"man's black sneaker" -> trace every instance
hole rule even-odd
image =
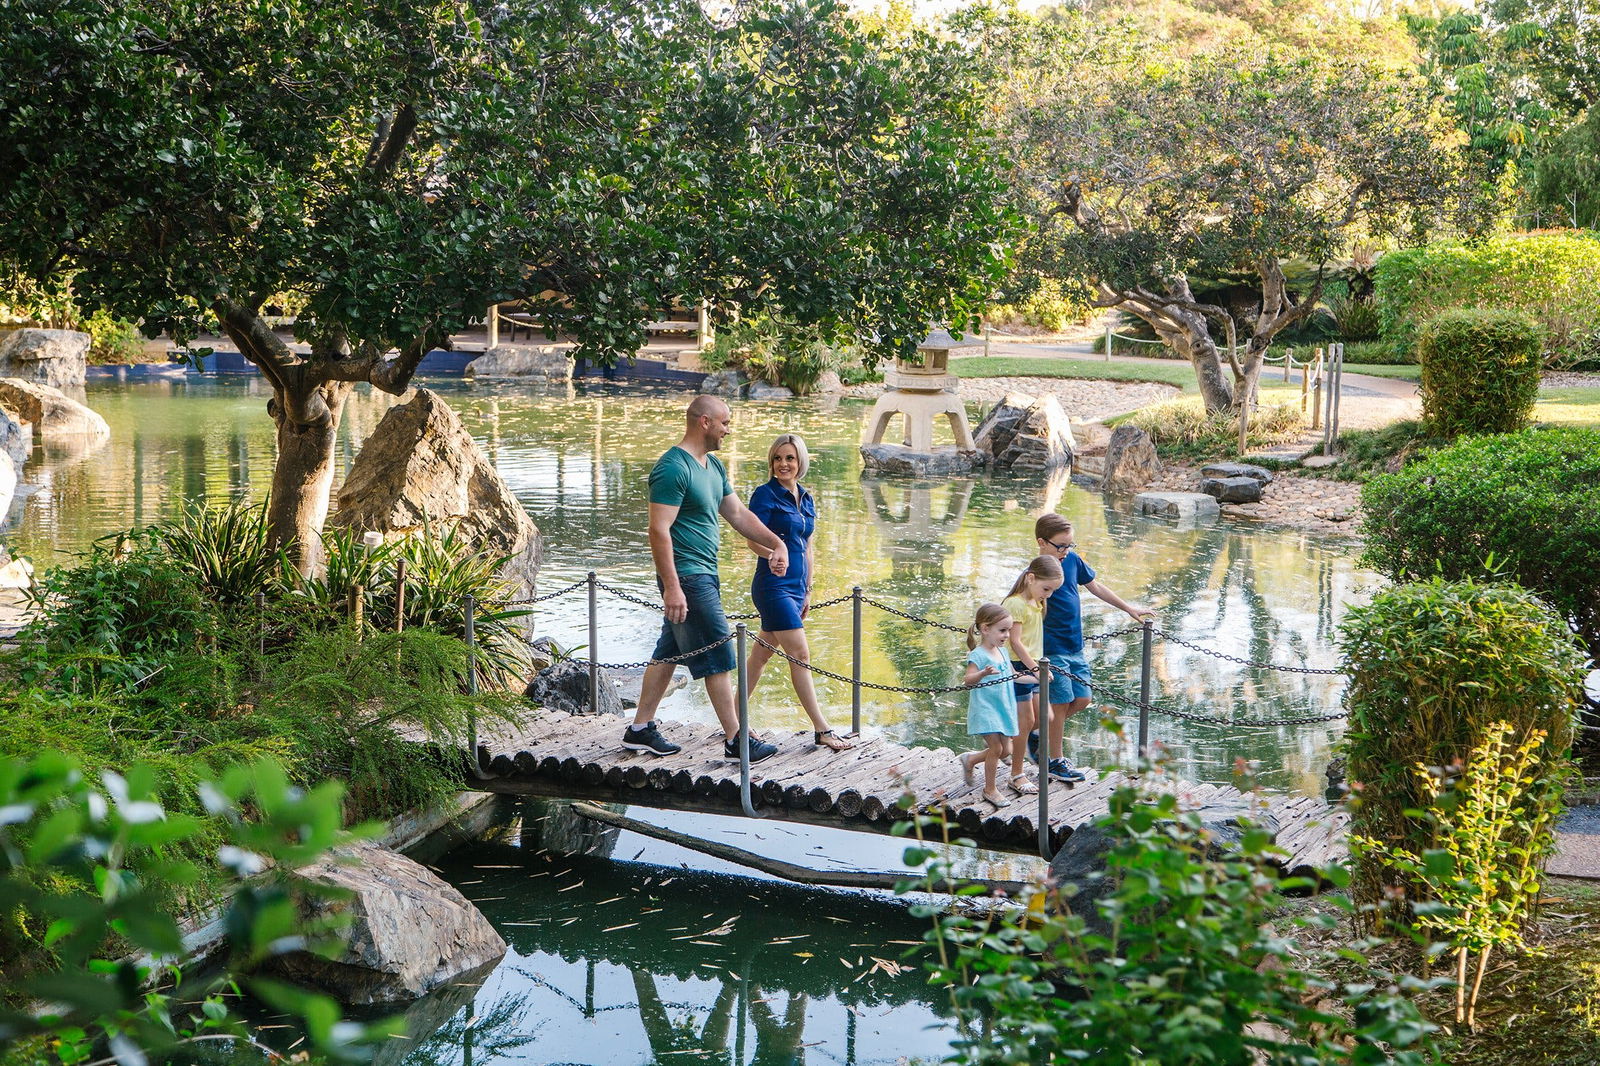
[[[1030,732],[1027,742],[1027,750],[1029,760],[1036,764],[1038,763],[1039,735],[1037,730]]]
[[[778,749],[776,744],[752,736],[749,743],[749,759],[752,764],[767,758],[777,753]],[[725,740],[724,748],[725,756],[731,759],[738,759],[740,754],[737,735],[734,739]]]
[[[667,740],[660,732],[655,722],[651,721],[640,727],[629,726],[625,731],[622,746],[628,750],[648,752],[655,755],[665,756],[679,752],[682,747]]]
[[[1049,761],[1048,772],[1050,777],[1056,779],[1068,782],[1075,782],[1082,781],[1086,778],[1083,772],[1074,768],[1063,758],[1054,758]]]

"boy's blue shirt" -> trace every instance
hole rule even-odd
[[[1044,621],[1043,652],[1046,656],[1080,654],[1084,645],[1079,587],[1095,580],[1096,574],[1073,550],[1068,552],[1061,562],[1065,579],[1063,583],[1047,600]]]

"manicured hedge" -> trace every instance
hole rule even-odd
[[[1432,434],[1449,437],[1464,433],[1511,433],[1527,427],[1539,389],[1543,330],[1532,318],[1518,311],[1453,309],[1443,312],[1425,325],[1417,344],[1421,365],[1421,392],[1424,421]]]
[[[1353,792],[1353,833],[1419,854],[1434,846],[1432,821],[1416,813],[1430,806],[1418,767],[1448,767],[1465,761],[1495,722],[1510,723],[1513,746],[1531,738],[1536,729],[1546,734],[1537,749],[1543,770],[1530,788],[1528,803],[1548,810],[1559,802],[1563,775],[1560,769],[1572,741],[1574,716],[1581,690],[1583,652],[1563,620],[1532,593],[1514,584],[1435,579],[1399,585],[1376,596],[1370,605],[1351,609],[1341,628],[1341,647],[1350,681],[1346,695],[1349,723],[1344,743]],[[1423,884],[1367,854],[1357,865],[1357,889],[1363,901],[1378,902],[1397,880],[1403,883],[1409,903],[1428,898]],[[1520,841],[1543,851],[1550,846],[1549,834],[1530,828]]]
[[[1473,245],[1444,243],[1389,253],[1379,260],[1374,275],[1383,338],[1401,354],[1412,350],[1423,324],[1445,309],[1460,307],[1487,307],[1522,310],[1545,326],[1545,358],[1548,366],[1567,367],[1600,360],[1600,236],[1590,231],[1543,231],[1498,237]]]
[[[1600,580],[1596,576],[1600,550],[1600,430],[1564,427],[1463,440],[1413,463],[1397,473],[1377,477],[1363,488],[1367,563],[1396,580],[1439,573],[1447,578],[1482,577],[1487,566],[1541,595],[1567,618],[1595,655],[1600,655]]]

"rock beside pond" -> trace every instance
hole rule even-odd
[[[749,383],[741,372],[731,369],[727,369],[708,374],[699,387],[699,391],[703,394],[721,396],[731,398],[739,398],[743,396]]]
[[[418,863],[373,844],[360,844],[337,850],[322,860],[296,872],[295,879],[342,890],[350,898],[334,901],[312,898],[303,906],[310,920],[343,913],[350,915],[349,941],[343,953],[330,961],[301,951],[273,960],[271,969],[295,981],[311,985],[350,1005],[384,1004],[408,1001],[502,957],[508,946],[488,921],[460,892]]]
[[[750,383],[746,391],[746,398],[750,400],[766,400],[793,399],[796,394],[786,386],[775,385],[762,381],[755,381]]]
[[[1146,431],[1130,425],[1120,425],[1113,430],[1107,443],[1102,476],[1102,491],[1119,495],[1139,492],[1162,471],[1162,467],[1154,443]]]
[[[1219,502],[1213,497],[1204,493],[1190,492],[1143,492],[1136,495],[1133,502],[1136,513],[1169,518],[1199,520],[1214,518],[1220,514]]]
[[[568,349],[555,345],[525,346],[502,346],[489,350],[468,364],[467,373],[476,379],[507,378],[533,378],[554,381],[568,381],[572,378],[574,362]]]
[[[828,370],[823,372],[809,391],[814,395],[835,395],[844,393],[847,388],[836,371]]]
[[[930,477],[969,473],[983,467],[986,457],[980,452],[961,451],[951,447],[935,449],[931,452],[915,452],[905,445],[884,443],[862,445],[860,451],[864,461],[865,473],[895,476]]]
[[[32,450],[32,431],[31,424],[24,424],[11,417],[4,409],[0,407],[0,453],[8,456],[19,469],[27,460]]]
[[[1072,462],[1075,446],[1070,424],[1059,403],[1052,394],[1038,398],[1020,393],[1009,393],[989,411],[974,433],[974,440],[980,450],[989,456],[994,469],[1005,471],[1037,471],[1069,466]]]
[[[516,586],[518,596],[532,595],[541,548],[540,531],[447,403],[430,390],[420,388],[409,402],[391,408],[364,445],[338,495],[338,510],[329,520],[334,525],[361,531],[377,530],[388,536],[418,534],[427,522],[436,528],[453,523],[459,536],[480,551],[508,558],[500,574]]]
[[[10,455],[0,450],[0,525],[4,525],[5,519],[11,504],[18,479],[16,467]],[[7,560],[0,559],[0,564]]]
[[[47,444],[63,438],[92,442],[103,441],[110,438],[110,429],[104,418],[83,404],[63,394],[58,388],[13,377],[0,378],[0,407],[6,410],[12,418],[30,424],[35,438]]]
[[[1263,482],[1251,477],[1242,476],[1238,477],[1204,477],[1200,484],[1200,491],[1217,499],[1219,503],[1234,503],[1239,504],[1259,502],[1262,498],[1263,490]]]
[[[544,709],[586,714],[589,710],[589,669],[587,663],[574,660],[564,660],[547,666],[535,673],[526,686],[524,696]],[[598,712],[603,715],[622,715],[624,708],[617,684],[603,667],[599,672],[598,699]]]
[[[1252,479],[1264,485],[1272,482],[1275,475],[1271,471],[1253,464],[1237,462],[1220,462],[1206,465],[1201,468],[1201,473],[1204,477],[1221,479],[1242,477]]]
[[[0,377],[13,377],[54,388],[83,385],[86,377],[86,355],[91,342],[90,334],[76,331],[27,328],[14,331],[0,340]]]

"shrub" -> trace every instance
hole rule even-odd
[[[1488,564],[1526,588],[1535,590],[1565,616],[1595,654],[1600,654],[1600,583],[1594,580],[1595,559],[1600,558],[1600,431],[1574,426],[1459,441],[1394,473],[1373,479],[1363,489],[1367,549],[1363,561],[1397,581],[1404,575],[1440,573],[1447,578],[1478,576]]]
[[[1428,322],[1419,336],[1417,348],[1421,365],[1421,391],[1424,420],[1432,432],[1449,437],[1461,433],[1510,433],[1527,427],[1539,389],[1542,328],[1526,315],[1515,311],[1448,310]]]
[[[1377,338],[1380,332],[1381,320],[1377,303],[1370,298],[1353,297],[1347,292],[1337,292],[1329,295],[1324,301],[1335,322],[1335,327],[1341,340],[1348,342],[1370,341]]]
[[[1095,824],[1109,839],[1104,875],[1111,887],[1096,890],[1097,929],[1091,930],[1054,890],[1037,889],[1027,908],[965,912],[942,906],[918,908],[937,922],[928,939],[935,949],[929,968],[934,984],[949,987],[960,1030],[955,1060],[964,1063],[1024,1064],[1085,1061],[1114,1066],[1273,1063],[1428,1063],[1431,1028],[1402,990],[1424,987],[1408,978],[1392,983],[1366,965],[1360,945],[1340,937],[1341,964],[1362,967],[1363,982],[1340,985],[1319,973],[1336,955],[1298,934],[1318,928],[1324,940],[1338,920],[1332,915],[1286,916],[1283,892],[1310,885],[1284,881],[1273,867],[1270,834],[1253,826],[1232,846],[1222,848],[1174,796],[1124,785],[1110,796],[1109,813]],[[918,846],[905,857],[914,866],[934,855]],[[938,861],[929,868],[930,880],[942,879],[950,869]],[[1341,867],[1325,871],[1337,884],[1345,878]]]
[[[98,365],[134,362],[144,351],[145,339],[137,323],[114,318],[105,310],[97,310],[93,315],[79,321],[76,327],[90,334],[91,342],[86,357],[88,362]]]
[[[1059,332],[1071,326],[1089,323],[1100,311],[1093,306],[1088,290],[1080,283],[1063,281],[1043,275],[1033,275],[1016,281],[1002,302],[991,305],[984,318],[995,328],[1006,329],[1020,325],[1050,332]]]
[[[1557,231],[1506,235],[1472,245],[1446,243],[1388,253],[1375,267],[1376,294],[1383,338],[1401,351],[1411,349],[1424,323],[1445,309],[1461,307],[1485,307],[1524,311],[1545,327],[1544,358],[1549,367],[1568,367],[1600,358],[1600,235],[1583,231]]]
[[[1185,397],[1148,406],[1128,416],[1126,422],[1147,432],[1162,453],[1171,457],[1208,458],[1225,454],[1232,455],[1238,451],[1238,421],[1236,416],[1225,412],[1209,416],[1196,397]],[[1248,434],[1249,448],[1269,447],[1297,437],[1306,422],[1296,403],[1261,407],[1252,413]]]
[[[823,373],[829,370],[839,371],[845,364],[861,362],[860,352],[852,346],[839,349],[794,325],[769,316],[760,316],[740,321],[718,332],[711,347],[701,355],[702,364],[709,370],[733,368],[743,371],[749,378],[789,388],[799,395],[805,395],[813,389]]]
[[[1341,648],[1350,680],[1345,699],[1350,719],[1344,742],[1353,789],[1352,831],[1387,848],[1423,855],[1438,846],[1438,824],[1422,814],[1436,797],[1418,766],[1440,774],[1462,764],[1495,733],[1497,722],[1509,723],[1509,738],[1515,746],[1536,739],[1532,752],[1547,771],[1529,784],[1524,803],[1527,813],[1516,831],[1503,835],[1504,844],[1534,848],[1536,863],[1548,851],[1549,836],[1538,837],[1538,821],[1559,805],[1564,776],[1558,771],[1572,742],[1574,714],[1581,694],[1583,654],[1562,620],[1528,591],[1512,584],[1434,579],[1384,590],[1367,606],[1352,608],[1341,629]],[[1400,870],[1369,852],[1356,860],[1358,898],[1375,903],[1397,884],[1409,906],[1435,899],[1426,879]]]
[[[1409,350],[1401,351],[1386,341],[1371,340],[1358,342],[1346,343],[1344,361],[1348,365],[1407,365],[1416,363],[1415,353]]]
[[[155,529],[155,534],[177,564],[189,571],[207,595],[221,604],[233,606],[251,602],[257,592],[276,594],[282,590],[280,552],[272,545],[265,504],[252,506],[245,500],[235,500],[222,507],[208,502],[189,506],[178,523]]]

